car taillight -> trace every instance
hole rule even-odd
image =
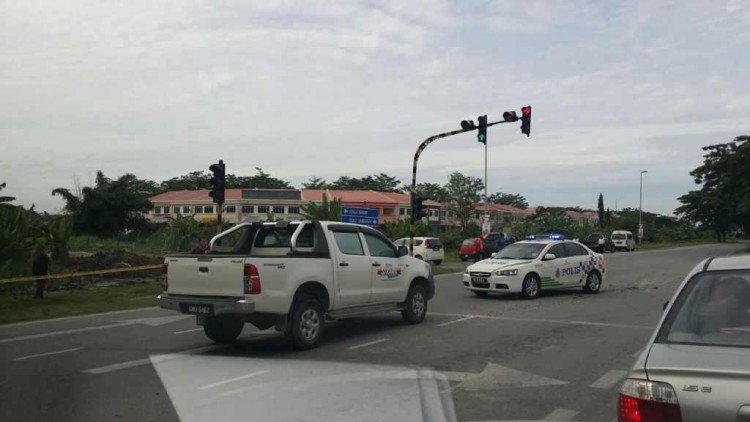
[[[670,384],[637,379],[626,379],[620,389],[618,404],[618,422],[627,422],[656,421],[673,422],[681,422],[680,408],[675,391]]]
[[[163,291],[167,292],[168,288],[168,265],[169,264],[165,263],[162,266],[162,273]]]
[[[251,264],[246,264],[244,267],[244,275],[243,279],[244,291],[245,294],[261,294],[261,284],[258,270],[256,266]]]

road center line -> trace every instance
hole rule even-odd
[[[593,388],[605,389],[609,389],[615,386],[620,380],[626,376],[627,371],[621,370],[610,370],[601,377],[596,381],[589,386]]]
[[[166,361],[194,354],[216,350],[221,348],[221,346],[211,345],[213,346],[208,346],[176,352],[170,354],[166,354],[123,362],[80,371],[89,374],[97,375],[151,364],[152,362],[157,363]]]
[[[205,390],[213,388],[234,382],[242,380],[264,374],[270,372],[267,370],[261,370],[255,372],[221,381],[206,385],[200,387],[200,390]]]
[[[549,415],[545,416],[544,420],[561,421],[572,421],[576,417],[579,412],[575,410],[559,408],[555,408]]]
[[[199,327],[197,328],[191,329],[179,331],[174,332],[174,334],[181,334],[193,332],[199,331],[203,331],[204,330],[203,327]]]
[[[102,330],[121,327],[129,325],[133,325],[133,322],[128,321],[98,326],[87,327],[58,331],[49,332],[31,335],[1,339],[0,340],[0,344],[10,343],[18,341],[35,339],[77,333],[98,330]]]
[[[34,358],[54,355],[81,350],[84,348],[82,347],[75,347],[77,348],[73,348],[67,349],[51,352],[36,354],[24,356],[13,359],[15,361],[20,361]]]
[[[384,338],[380,339],[369,342],[354,346],[347,348],[350,350],[355,350],[361,348],[367,347],[373,345],[388,341],[390,339]]]
[[[513,321],[552,324],[575,325],[594,326],[616,328],[623,328],[642,329],[653,330],[654,326],[632,325],[628,324],[610,323],[586,321],[574,320],[561,320],[534,318],[527,318],[485,315],[460,314],[456,313],[447,313],[429,312],[430,315],[461,317],[472,317],[482,319],[486,319],[504,321]]]
[[[454,323],[460,322],[473,319],[476,317],[474,316],[465,316],[467,317],[460,318],[455,320],[449,321],[435,325],[438,327],[442,327],[453,324]]]

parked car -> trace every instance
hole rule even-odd
[[[480,243],[482,242],[481,238],[470,238],[463,241],[459,249],[459,257],[462,261],[466,261],[470,259],[476,260],[477,256],[477,239]]]
[[[615,246],[610,237],[607,234],[595,233],[590,235],[583,239],[582,243],[591,249],[600,253],[605,253],[605,251],[615,252]]]
[[[497,232],[491,232],[483,238],[483,246],[482,255],[484,259],[491,257],[493,253],[498,252],[497,244],[497,240],[500,235],[503,235],[505,239],[505,246],[509,245],[516,242],[518,240],[512,234]]]
[[[429,237],[414,237],[414,246],[413,257],[434,263],[436,265],[440,265],[444,259],[444,248],[442,242],[439,238]],[[410,238],[402,238],[395,241],[394,244],[398,247],[402,246],[409,247]]]
[[[617,230],[612,232],[611,238],[613,243],[616,250],[622,250],[630,252],[635,250],[635,239],[631,231]]]
[[[699,263],[687,276],[677,290],[671,301],[665,304],[665,311],[653,335],[620,388],[618,404],[618,421],[740,421],[750,420],[750,404],[748,393],[750,389],[750,255],[742,255],[706,259]]]

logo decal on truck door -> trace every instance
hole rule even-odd
[[[385,267],[380,268],[376,270],[376,274],[383,280],[390,280],[398,278],[402,272],[402,267],[396,267],[391,264],[386,264]]]

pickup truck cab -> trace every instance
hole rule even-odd
[[[202,325],[207,336],[217,343],[232,342],[239,336],[245,323],[250,323],[262,330],[273,326],[286,334],[297,349],[310,349],[318,344],[324,332],[326,320],[357,316],[377,312],[400,311],[405,321],[412,324],[420,323],[425,317],[428,302],[434,295],[434,282],[430,265],[409,255],[405,247],[396,248],[381,232],[365,226],[338,222],[308,221],[291,222],[283,221],[272,223],[241,223],[213,238],[210,243],[210,252],[205,255],[176,254],[166,256],[164,266],[164,292],[158,296],[159,307],[197,316],[197,324]]]

